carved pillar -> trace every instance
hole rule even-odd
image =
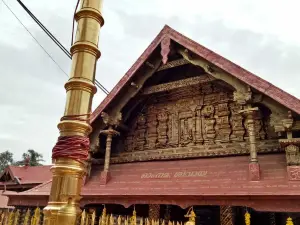
[[[156,220],[158,220],[160,217],[160,205],[158,204],[149,204],[149,216],[148,214],[149,221]]]
[[[110,162],[111,148],[112,138],[115,136],[119,135],[119,132],[118,132],[113,129],[113,125],[115,127],[119,126],[122,119],[122,114],[119,112],[116,113],[112,115],[107,114],[109,113],[103,112],[102,111],[101,116],[103,121],[109,128],[106,130],[104,130],[100,131],[100,134],[103,134],[107,136],[106,143],[105,160],[104,165],[104,169],[101,174],[100,180],[100,184],[105,185],[108,181],[110,179],[109,168]]]
[[[101,174],[100,183],[101,184],[106,184],[110,178],[109,169],[110,162],[111,148],[112,140],[113,136],[119,135],[119,132],[116,131],[112,129],[111,125],[108,130],[104,130],[99,133],[106,135],[107,136],[106,143],[106,150],[105,155],[104,168]]]
[[[286,153],[287,169],[288,176],[289,180],[300,180],[300,155],[299,151],[300,143],[300,138],[290,138],[286,139],[280,139],[279,142],[282,148],[284,148]]]
[[[258,110],[258,108],[252,108],[248,107],[240,112],[246,117],[246,126],[248,131],[249,137],[250,156],[249,171],[249,178],[251,181],[255,181],[260,180],[260,168],[257,157],[257,147],[256,140],[255,121],[255,115]]]
[[[287,139],[280,139],[279,142],[282,148],[284,148],[286,153],[287,169],[288,176],[289,180],[300,180],[300,154],[299,150],[300,144],[300,138],[293,138],[292,132],[293,120],[290,110],[288,113],[288,119],[286,119],[282,120],[282,122],[283,126],[286,131],[287,135]]]
[[[220,225],[233,225],[233,211],[231,206],[220,206]]]

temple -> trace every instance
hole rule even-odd
[[[81,207],[102,212],[104,203],[108,213],[123,215],[130,214],[134,207],[138,216],[158,219],[182,221],[188,208],[192,206],[196,215],[196,225],[223,225],[244,224],[244,213],[250,212],[252,224],[274,224],[283,225],[288,217],[293,218],[294,224],[300,224],[300,182],[300,101],[289,94],[170,28],[166,25],[149,46],[92,114],[91,119],[93,130],[90,136],[91,145],[89,167],[82,191]],[[31,189],[20,192],[10,192],[6,194],[9,198],[9,205],[17,207],[42,207],[47,205],[51,184],[51,179]]]

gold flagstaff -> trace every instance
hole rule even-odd
[[[75,41],[71,48],[72,60],[72,65],[70,78],[65,85],[67,96],[64,116],[58,126],[60,132],[60,136],[53,150],[52,157],[54,161],[54,165],[51,170],[53,174],[52,184],[48,206],[44,208],[44,225],[70,225],[75,224],[76,218],[80,212],[79,204],[81,189],[86,171],[86,160],[88,156],[89,146],[89,141],[88,136],[92,130],[89,124],[89,115],[91,111],[92,99],[97,89],[94,84],[96,63],[100,56],[100,52],[98,48],[99,31],[104,22],[101,12],[102,4],[102,0],[82,0],[80,8],[75,15],[75,19],[78,24]]]

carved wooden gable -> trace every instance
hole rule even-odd
[[[289,174],[300,171],[300,101],[296,98],[195,42],[166,26],[145,51],[91,116],[93,132],[90,136],[93,154],[93,158],[103,159],[106,151],[106,162],[109,162],[111,152],[111,163],[154,160],[189,158],[249,154],[250,158],[249,168],[254,175],[252,180],[259,180],[259,170],[257,153],[281,152],[285,150]],[[121,136],[114,136],[112,143],[112,131]],[[106,133],[107,137],[99,135]],[[108,117],[99,116],[103,114]]]
[[[224,82],[216,81],[207,82],[200,84],[192,84],[182,85],[176,81],[179,88],[173,88],[170,84],[175,82],[166,82],[159,92],[148,96],[142,105],[136,108],[126,123],[129,129],[129,132],[124,132],[121,138],[123,141],[123,149],[118,149],[121,154],[119,159],[112,159],[118,161],[175,158],[241,154],[249,152],[247,143],[248,135],[245,120],[239,111],[244,107],[235,101],[233,94],[234,90]],[[268,136],[269,122],[270,115],[263,110],[259,110],[255,119],[255,123],[260,152],[270,152],[278,150],[278,141],[274,141],[272,135]],[[186,81],[188,78],[181,80],[181,83]],[[159,85],[153,85],[153,90]],[[208,76],[203,73],[202,77]],[[150,90],[150,88],[145,88],[145,90]]]
[[[189,86],[184,88],[166,93],[162,93],[157,95],[147,104],[142,112],[131,122],[130,131],[126,136],[126,140],[138,140],[133,148],[126,144],[126,151],[150,149],[180,146],[189,146],[197,144],[201,144],[224,143],[232,141],[244,141],[246,132],[242,115],[238,112],[242,109],[237,103],[233,101],[233,94],[231,90],[227,90],[216,84],[208,84],[202,87],[193,87]],[[266,135],[266,124],[259,118],[257,118],[257,126],[259,130],[259,135],[261,139],[265,139]]]

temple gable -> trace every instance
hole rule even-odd
[[[98,164],[104,163],[106,174],[110,163],[120,163],[142,161],[240,155],[250,154],[249,168],[250,180],[260,180],[259,160],[257,155],[262,153],[285,152],[288,170],[300,171],[299,149],[300,125],[300,101],[267,82],[167,27],[157,37],[148,48],[95,111],[92,116],[93,132],[90,137],[92,144],[92,157]],[[300,180],[299,176],[292,180]]]

